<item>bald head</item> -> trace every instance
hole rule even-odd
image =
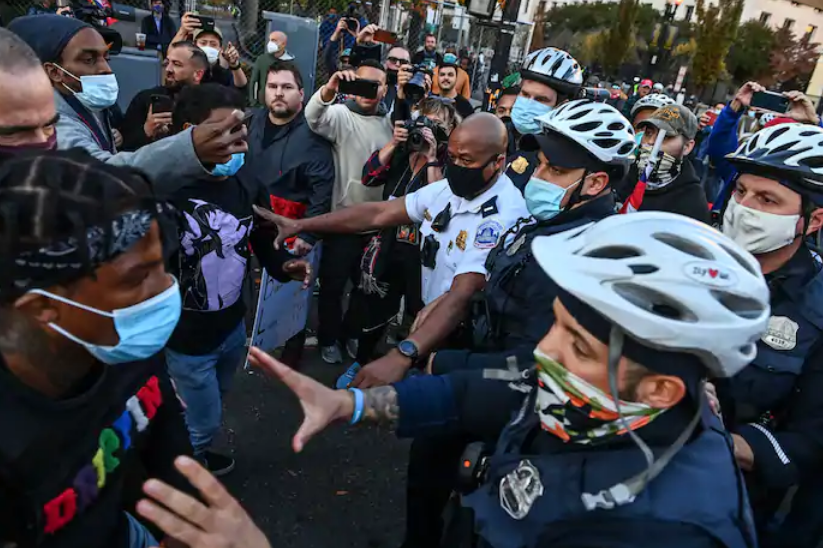
[[[269,39],[270,41],[274,41],[281,45],[281,47],[285,47],[287,43],[287,36],[284,32],[280,31],[274,31],[270,34]]]
[[[504,124],[499,118],[490,113],[483,112],[474,114],[466,119],[455,129],[455,133],[459,132],[464,133],[469,146],[479,153],[488,156],[495,154],[505,154],[508,144],[507,132]]]
[[[9,75],[19,75],[32,70],[38,70],[42,72],[41,62],[31,47],[24,41],[14,33],[4,28],[0,27],[0,71]]]
[[[0,147],[9,149],[43,145],[54,138],[54,125],[57,119],[51,83],[35,53],[30,46],[15,34],[0,27],[0,107]]]

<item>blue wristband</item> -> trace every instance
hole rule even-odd
[[[363,394],[361,390],[357,388],[349,388],[348,390],[353,393],[355,401],[355,405],[352,417],[350,423],[353,425],[359,422],[362,417],[363,412],[364,408],[364,398]]]

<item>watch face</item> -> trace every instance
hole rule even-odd
[[[403,340],[398,345],[398,350],[404,355],[408,357],[416,357],[418,352],[416,346],[413,342],[407,340]]]

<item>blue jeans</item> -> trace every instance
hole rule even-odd
[[[127,519],[129,523],[129,548],[153,548],[159,546],[158,542],[147,528],[140,523],[130,514],[126,513]]]
[[[246,356],[246,335],[244,319],[211,354],[192,356],[165,349],[169,374],[174,382],[178,394],[185,406],[185,418],[195,456],[201,456],[209,447],[220,428],[222,419],[222,399],[229,389],[235,372]]]

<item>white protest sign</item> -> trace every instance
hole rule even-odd
[[[303,290],[301,281],[278,282],[263,270],[257,308],[250,344],[268,352],[282,346],[292,337],[304,329],[307,321],[313,293],[312,287]],[[313,273],[318,273],[321,250],[321,245],[317,244],[305,258],[311,263]],[[246,369],[249,365],[247,360]]]

